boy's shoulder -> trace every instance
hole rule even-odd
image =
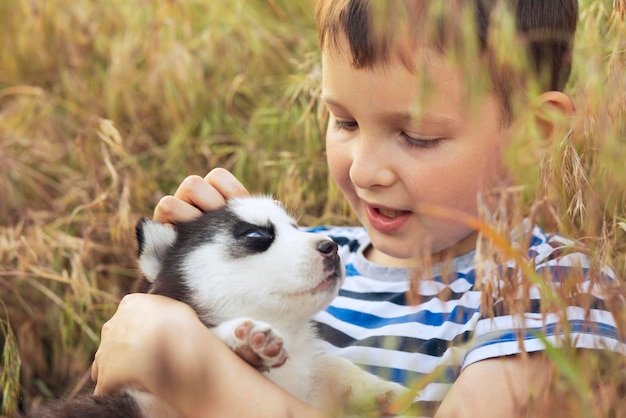
[[[582,269],[582,273],[586,273],[591,266],[590,250],[579,242],[575,240],[553,232],[547,232],[537,225],[533,225],[531,230],[530,241],[528,247],[528,257],[532,260],[536,267],[537,271],[545,269],[553,269],[557,268],[562,271],[564,269]],[[611,269],[607,267],[602,268],[601,273],[609,278],[614,277]]]

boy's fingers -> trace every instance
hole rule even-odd
[[[192,205],[204,212],[217,209],[222,207],[225,205],[226,197],[223,193],[206,180],[199,176],[195,175],[191,175],[184,179],[173,196],[176,198]]]
[[[173,196],[164,196],[159,202],[154,211],[153,218],[156,221],[165,224],[176,224],[182,222],[190,221],[202,214],[202,211],[196,207]]]
[[[218,191],[223,196],[225,200],[237,197],[244,197],[249,196],[249,192],[233,174],[227,170],[222,168],[216,168],[212,170],[205,176],[204,180]]]
[[[226,200],[237,197],[249,196],[249,193],[233,174],[222,168],[212,169],[204,178],[196,175],[189,176],[183,180],[173,196],[166,196],[162,198],[155,209],[153,216],[153,220],[166,224],[175,224],[192,220],[198,217],[201,213],[221,208],[226,205]]]
[[[224,206],[225,204],[225,198],[220,192],[201,177],[196,175],[186,177],[178,188],[173,196],[166,196],[161,199],[155,209],[153,219],[159,222],[167,224],[175,224],[192,220],[199,216],[203,212],[214,210]]]
[[[93,382],[97,382],[98,380],[98,367],[97,362],[98,361],[94,360],[91,367],[91,378]]]
[[[111,374],[105,374],[99,375],[99,369],[98,371],[97,361],[93,362],[91,375],[92,379],[96,384],[94,390],[93,395],[97,396],[104,395],[114,392],[129,383],[122,380],[127,372],[124,370],[112,370],[113,374],[117,374],[118,380],[112,380]],[[127,370],[134,366],[131,364],[123,364],[119,365],[115,363],[111,364],[111,360],[107,366],[109,369],[123,366]]]
[[[96,372],[95,376],[93,371],[92,372],[92,379],[96,384],[94,388],[93,395],[96,396],[101,396],[111,392],[104,387],[103,383],[104,379],[100,378],[99,380]],[[97,369],[97,366],[93,366],[92,367],[92,371],[94,367]]]

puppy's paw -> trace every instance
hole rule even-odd
[[[315,406],[322,410],[332,412],[341,411],[350,416],[367,416],[396,415],[405,409],[411,402],[411,394],[408,388],[396,383],[384,380],[363,370],[345,359],[333,356],[322,356],[318,362],[318,368],[314,375],[317,391],[313,393]]]
[[[238,346],[234,351],[258,369],[265,372],[271,368],[282,366],[288,358],[286,350],[284,349],[283,340],[280,335],[267,324],[258,321],[246,320],[235,329],[235,335],[239,342]]]
[[[408,394],[408,388],[393,382],[383,380],[373,376],[366,376],[352,384],[352,390],[349,403],[353,407],[377,410],[389,414],[391,411],[395,411],[390,415],[395,415],[399,406],[406,403],[400,400]]]
[[[398,413],[398,409],[404,409],[406,401],[401,399],[407,396],[409,392],[407,388],[394,382],[384,381],[379,381],[371,390],[375,395],[374,400],[379,410],[391,415],[395,415]]]
[[[288,357],[282,338],[277,331],[273,330],[271,326],[263,322],[250,319],[238,319],[226,322],[214,329],[214,332],[236,353],[247,362],[260,371],[266,371],[272,368],[279,367],[284,364]]]

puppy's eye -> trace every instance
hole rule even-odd
[[[272,224],[267,225],[257,225],[246,222],[241,222],[235,227],[234,231],[235,245],[232,246],[232,251],[233,257],[238,258],[260,253],[265,251],[272,246],[276,238],[276,233]]]
[[[250,238],[256,238],[271,239],[272,235],[267,231],[253,230],[255,231],[248,231],[245,235],[245,237]]]
[[[241,228],[237,235],[242,238],[247,238],[257,240],[273,240],[275,236],[273,228],[269,227],[248,224],[246,228]]]

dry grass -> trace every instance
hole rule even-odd
[[[133,228],[137,217],[150,214],[161,195],[172,193],[182,176],[220,166],[233,170],[252,191],[272,192],[303,216],[302,223],[352,221],[338,191],[328,183],[323,153],[324,113],[319,102],[319,69],[311,0],[232,1],[178,0],[160,1],[14,0],[0,2],[0,205],[0,340],[4,344],[0,377],[3,390],[1,414],[12,417],[49,396],[66,395],[83,385],[101,327],[135,278]],[[626,277],[626,81],[624,2],[584,1],[571,92],[580,115],[572,136],[553,146],[538,177],[527,168],[536,160],[511,163],[522,184],[531,184],[523,198],[543,220],[584,241],[601,259],[613,262],[619,277]],[[611,406],[624,415],[622,360],[583,358],[574,353],[554,352],[563,409],[608,417]],[[599,394],[602,401],[594,407],[590,394]],[[524,149],[512,146],[511,155]]]

